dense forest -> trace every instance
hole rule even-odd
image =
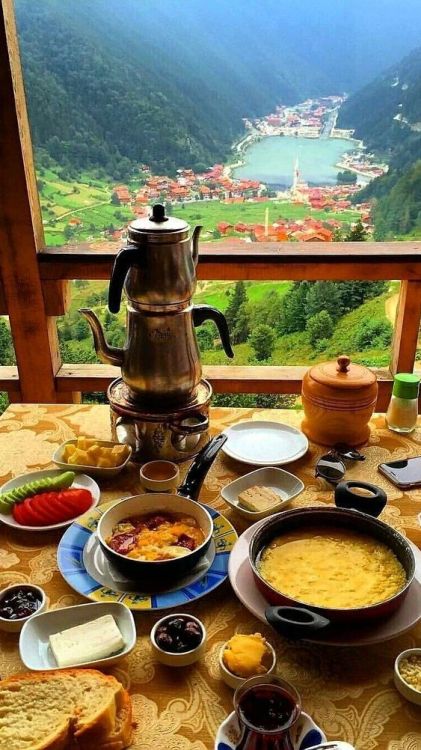
[[[157,13],[148,3],[119,2],[118,15],[107,0],[87,0],[82,3],[45,0],[41,3],[17,0],[17,15],[27,97],[33,136],[41,161],[45,152],[57,162],[75,172],[99,166],[114,179],[124,179],[134,164],[147,163],[158,173],[173,173],[180,166],[202,169],[226,158],[233,141],[243,130],[242,117],[264,114],[280,101],[296,102],[313,92],[321,92],[324,81],[304,63],[296,60],[274,59],[271,50],[261,52],[256,46],[254,31],[247,27],[229,61],[204,27],[199,38],[191,35],[183,46],[175,28],[177,17],[171,22],[160,8],[162,27],[153,28]]]
[[[368,149],[381,154],[389,163],[389,173],[371,183],[357,198],[376,198],[377,202],[374,211],[376,238],[381,239],[389,237],[414,234],[421,231],[421,47],[415,50],[400,63],[392,68],[347,100],[341,109],[338,124],[343,127],[355,127],[357,138],[362,138]]]
[[[15,0],[30,119],[39,162],[46,164],[48,155],[66,169],[67,176],[74,179],[80,171],[100,166],[111,179],[124,179],[134,164],[147,163],[158,173],[170,173],[181,167],[200,169],[227,157],[233,140],[243,131],[242,118],[266,114],[279,103],[295,103],[307,97],[356,89],[415,44],[416,0],[407,0],[405,8],[400,10],[400,30],[394,23],[395,11],[376,0],[369,5],[357,0],[349,7],[323,0],[316,5],[309,0],[300,3],[252,0],[191,0],[181,3],[176,0],[114,0]],[[374,40],[369,27],[375,21],[378,32]],[[362,60],[359,50],[364,47],[369,50]]]

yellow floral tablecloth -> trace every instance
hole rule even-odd
[[[232,709],[232,692],[218,678],[218,653],[222,644],[234,632],[263,632],[276,647],[279,675],[294,683],[302,695],[303,707],[324,730],[329,739],[340,738],[354,744],[358,750],[421,750],[421,708],[403,700],[393,686],[393,661],[402,649],[421,644],[421,625],[402,637],[373,647],[340,649],[306,644],[291,644],[257,621],[237,600],[227,582],[207,597],[188,607],[189,611],[202,619],[208,631],[207,655],[200,664],[181,670],[166,668],[154,662],[147,636],[158,615],[142,614],[136,615],[138,639],[135,651],[111,671],[131,690],[137,726],[133,746],[137,750],[212,750],[218,725]],[[0,420],[0,484],[16,475],[40,468],[52,467],[51,456],[58,445],[77,434],[109,439],[109,412],[106,406],[23,405],[10,406]],[[45,588],[54,609],[83,602],[61,577],[56,565],[56,547],[61,533],[16,533],[3,526],[0,530],[0,588],[12,583],[30,581]],[[371,440],[364,450],[367,460],[348,469],[347,478],[363,478],[387,489],[389,503],[381,517],[421,546],[421,529],[418,519],[421,508],[421,489],[403,493],[378,474],[376,466],[383,461],[421,454],[421,427],[409,438],[393,434],[386,429],[383,416],[373,418]],[[246,524],[231,513],[220,496],[221,487],[248,469],[220,454],[210,471],[200,498],[230,517],[239,532],[244,530]],[[331,501],[332,492],[324,482],[314,478],[314,461],[324,450],[313,445],[306,456],[288,467],[305,482],[305,490],[292,504],[296,506],[321,504]],[[301,412],[213,408],[211,418],[212,432],[216,433],[240,419],[270,419],[300,426]],[[134,466],[113,480],[101,483],[101,503],[139,492],[138,474]],[[19,657],[17,636],[0,633],[0,678],[23,670]]]

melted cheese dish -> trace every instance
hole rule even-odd
[[[113,550],[130,558],[145,561],[159,561],[171,559],[189,554],[204,542],[205,535],[193,517],[166,513],[152,514],[124,519],[114,526],[111,536],[105,541]]]
[[[334,529],[326,527],[305,532],[297,530],[279,536],[263,551],[258,566],[259,573],[265,581],[278,591],[300,602],[320,607],[341,608],[358,608],[385,601],[399,592],[407,582],[405,570],[391,549],[371,536],[343,529]]]

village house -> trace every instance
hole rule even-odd
[[[73,227],[79,227],[83,225],[83,224],[82,220],[78,217],[72,217],[68,222],[68,226]]]
[[[131,197],[127,186],[122,185],[116,186],[113,190],[113,196],[117,199],[120,204],[130,204],[131,200]]]
[[[234,225],[234,229],[236,232],[243,233],[249,232],[251,230],[251,226],[247,224],[242,222],[239,222]]]
[[[233,225],[227,222],[223,221],[222,221],[217,224],[217,229],[222,235],[226,235],[228,231],[233,229]]]
[[[328,242],[332,241],[333,237],[333,232],[323,227],[315,230],[306,230],[299,232],[293,233],[296,240],[307,242]]]

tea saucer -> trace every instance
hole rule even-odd
[[[322,731],[315,723],[310,716],[302,712],[297,723],[290,732],[293,750],[305,750],[326,741],[326,737]],[[215,750],[235,750],[241,737],[241,732],[235,712],[232,712],[221,724],[217,732],[215,744]]]
[[[228,561],[230,552],[238,538],[237,534],[230,522],[215,509],[205,506],[212,517],[214,526],[213,540],[208,551],[193,570],[172,588],[165,588],[165,581],[161,590],[152,592],[140,590],[139,584],[132,582],[125,578],[112,567],[101,551],[95,534],[96,526],[101,515],[117,501],[113,501],[94,508],[69,527],[59,542],[57,553],[58,568],[66,581],[76,591],[92,601],[107,602],[122,602],[133,611],[153,611],[180,606],[205,596],[225,581],[228,575]]]
[[[305,435],[299,430],[289,425],[273,421],[251,420],[237,423],[227,428],[224,432],[228,439],[221,449],[225,454],[240,462],[258,466],[271,466],[282,465],[293,462],[303,456],[308,451],[308,441]]]

